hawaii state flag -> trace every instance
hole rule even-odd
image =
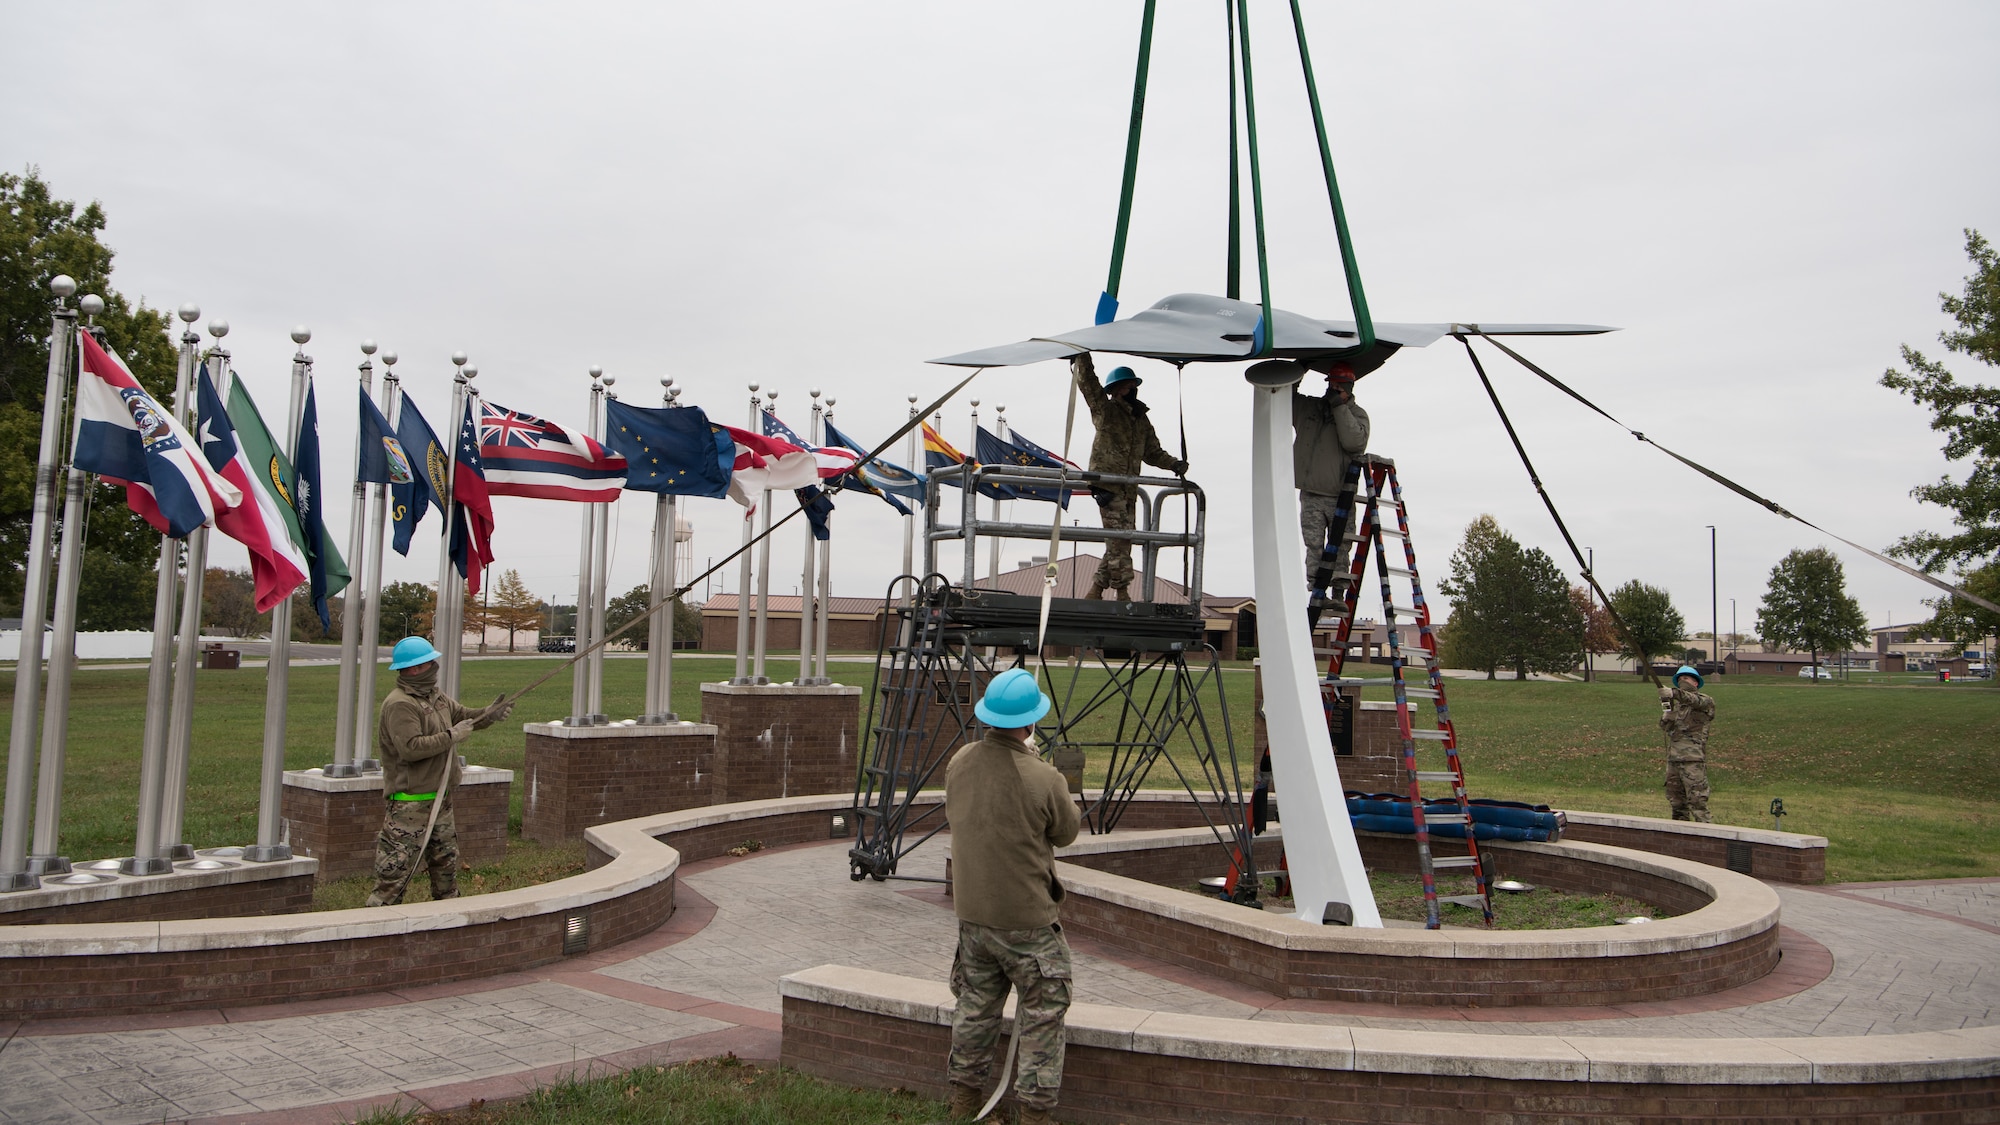
[[[753,511],[764,490],[796,489],[815,485],[821,480],[819,463],[812,452],[796,444],[734,427],[724,426],[737,448],[728,489],[728,496]]]
[[[450,479],[451,515],[450,558],[467,582],[468,595],[475,596],[480,592],[482,572],[494,559],[489,537],[495,526],[488,483],[482,468],[478,431],[474,421],[476,400],[468,396],[455,446],[455,466]]]
[[[291,526],[295,519],[288,519],[289,495],[283,505],[272,495],[273,487],[283,488],[284,482],[275,463],[262,472],[252,465],[203,363],[197,374],[197,430],[207,464],[244,494],[245,502],[216,516],[216,529],[243,544],[250,554],[256,612],[263,613],[286,600],[308,577],[308,565]],[[273,485],[258,486],[268,476]]]
[[[197,455],[192,438],[142,387],[120,360],[105,351],[88,332],[77,332],[82,361],[78,380],[73,461],[76,468],[126,486],[127,505],[162,534],[181,539],[245,500],[241,490]]]
[[[485,481],[491,495],[602,503],[615,502],[626,483],[628,462],[586,434],[528,414],[478,400],[478,454],[483,463]]]

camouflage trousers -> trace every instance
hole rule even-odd
[[[1107,529],[1133,530],[1136,524],[1137,487],[1129,484],[1093,487],[1092,494],[1099,506],[1102,526]],[[1129,586],[1136,577],[1132,561],[1132,544],[1128,541],[1110,541],[1104,544],[1104,554],[1092,584],[1094,588],[1121,590]]]
[[[1010,986],[1016,991],[1019,1050],[1015,1094],[1022,1106],[1052,1111],[1058,1100],[1065,1052],[1064,1020],[1071,1001],[1071,956],[1059,925],[1025,930],[1002,930],[961,921],[950,985],[957,1000],[947,1074],[951,1084],[985,1090],[1002,1029],[1002,1011]]]
[[[431,811],[432,801],[388,801],[384,822],[378,837],[374,870],[376,883],[366,902],[367,906],[399,905],[420,861],[428,868],[433,901],[458,897],[457,875],[459,859],[454,810],[448,794],[439,813],[424,857],[417,855]]]
[[[1330,568],[1329,584],[1337,588],[1345,583],[1352,555],[1341,541],[1345,536],[1347,528],[1338,521],[1338,496],[1303,491],[1299,494],[1301,530],[1306,549],[1306,571],[1309,589],[1318,589],[1318,573],[1323,567]],[[1330,546],[1327,541],[1330,533],[1334,541]],[[1330,548],[1332,557],[1326,557]]]
[[[1680,744],[1670,744],[1664,787],[1672,812],[1672,819],[1679,821],[1713,822],[1708,806],[1711,791],[1700,747]]]

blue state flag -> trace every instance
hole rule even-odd
[[[807,518],[814,540],[825,541],[830,540],[830,525],[829,518],[835,507],[831,497],[826,491],[815,485],[794,490],[801,507]]]
[[[828,440],[862,455],[864,459],[852,475],[860,482],[864,490],[880,496],[900,512],[908,514],[910,509],[897,498],[923,501],[926,482],[922,476],[880,458],[868,458],[869,449],[841,432],[829,421],[825,425]]]
[[[315,389],[308,380],[295,449],[294,468],[296,483],[291,503],[300,523],[313,603],[324,629],[330,629],[328,599],[343,590],[352,579],[347,564],[341,557],[325,524],[321,505],[322,489],[321,454],[318,428]]]
[[[357,447],[357,482],[387,484],[407,483],[412,474],[409,461],[392,427],[364,389],[360,389],[359,425]]]
[[[987,464],[1006,464],[1028,467],[1059,469],[1066,466],[1061,458],[1017,434],[1012,434],[1012,440],[1003,439],[980,426],[977,433],[976,453],[980,461]],[[1069,492],[1050,486],[1011,484],[1006,487],[1018,498],[1045,501],[1058,501],[1062,507],[1067,508]]]
[[[635,407],[616,400],[607,400],[605,446],[628,459],[625,489],[716,498],[727,496],[736,458],[735,440],[725,428],[712,424],[699,407]]]
[[[394,528],[392,546],[398,553],[407,556],[412,534],[428,508],[434,506],[443,511],[442,497],[447,491],[452,454],[439,439],[411,400],[406,395],[401,401],[397,425],[397,442],[409,459],[406,482],[390,484],[391,514]]]

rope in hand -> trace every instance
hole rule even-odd
[[[651,618],[655,614],[668,607],[707,578],[721,570],[806,510],[801,504],[706,570],[690,579],[653,606],[512,694],[505,695],[495,704],[511,706],[524,696]],[[859,460],[857,465],[864,465],[875,460],[953,398],[986,369],[982,367],[974,370]],[[830,491],[841,491],[842,487],[837,479],[823,486]]]
[[[1624,423],[1501,341],[1485,334],[1475,324],[1464,326],[1465,331],[1452,333],[1472,354],[1467,334],[1479,336],[1549,384],[1645,443],[1730,490],[1784,518],[1796,521],[1833,538],[1875,559],[1961,599],[2000,614],[2000,605],[1968,592],[1933,575],[1828,530],[1708,468],[1662,445]],[[1478,368],[1476,355],[1472,360]],[[1483,369],[1479,376],[1485,380]]]

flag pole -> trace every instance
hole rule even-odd
[[[799,603],[799,669],[795,682],[801,685],[816,684],[821,673],[816,670],[814,661],[815,651],[816,590],[815,575],[818,542],[809,525],[805,535],[804,556]],[[814,386],[808,390],[812,400],[810,421],[804,437],[810,446],[823,446],[821,390]]]
[[[830,611],[830,537],[817,542],[819,553],[818,577],[819,595],[816,619],[817,627],[814,641],[816,672],[815,684],[829,685],[833,682],[828,672],[827,651]],[[826,410],[822,421],[823,426],[831,426],[835,401],[830,395],[826,400]],[[827,442],[823,428],[817,442],[823,445]],[[809,546],[815,542],[809,533],[808,538]]]
[[[988,579],[993,588],[998,589],[997,579],[999,571],[1001,548],[1001,538],[996,535],[989,535],[989,564]],[[1011,433],[1005,418],[1005,403],[997,403],[995,409],[996,434],[1004,442],[1011,441]],[[992,501],[992,519],[997,525],[1001,520],[1001,500],[996,496]]]
[[[71,690],[76,664],[75,633],[80,564],[87,514],[87,473],[74,467],[74,381],[66,373],[65,388],[70,400],[54,408],[58,414],[70,410],[71,448],[58,462],[68,461],[56,563],[55,597],[41,733],[41,748],[32,844],[27,863],[29,872],[39,875],[65,874],[73,870],[68,858],[60,854],[60,820]],[[94,321],[85,330],[102,334],[93,318],[105,308],[102,298],[93,294],[81,298],[79,308]],[[71,348],[65,362],[74,362],[75,348]]]
[[[176,575],[179,541],[162,534],[146,704],[134,854],[121,863],[120,872],[131,875],[163,874],[172,871],[171,861],[161,854],[161,803],[168,776],[167,748],[173,679],[175,600],[178,589]],[[178,315],[185,325],[180,341],[176,381],[176,400],[184,402],[193,380],[200,338],[191,325],[200,315],[199,306],[190,301],[179,308]]]
[[[290,595],[273,608],[269,650],[256,843],[244,851],[245,859],[254,862],[273,862],[293,858],[290,846],[280,842],[284,763],[288,729],[289,650],[294,598]],[[312,360],[302,349],[311,338],[311,330],[303,324],[295,326],[289,335],[298,347],[292,362],[291,388],[284,454],[296,466],[305,396],[311,380]]]
[[[451,543],[455,519],[452,505],[457,457],[457,443],[462,425],[468,379],[476,375],[477,367],[467,367],[467,353],[457,350],[451,357],[454,368],[449,426],[451,448],[447,456],[443,493],[440,497],[443,531],[440,541],[439,575],[433,621],[434,644],[440,653],[439,690],[449,698],[457,698],[460,662],[462,655],[462,632],[456,622],[462,610],[461,577],[453,565]]]
[[[770,683],[766,668],[770,575],[770,542],[772,489],[762,489],[758,515],[762,537],[759,542],[757,564],[757,597],[755,609],[755,632],[752,676],[754,682],[761,685]],[[779,392],[773,390],[765,392],[767,407],[773,409]],[[760,420],[751,427],[752,432],[763,434],[763,428]]]
[[[594,528],[593,597],[590,609],[591,639],[595,648],[589,660],[589,715],[593,725],[605,725],[609,720],[603,704],[604,652],[600,642],[605,638],[608,584],[609,527],[616,499],[602,505]],[[608,409],[607,403],[617,397],[612,389],[616,381],[615,377],[606,375],[602,380],[602,394],[594,402],[590,424],[593,435],[601,444],[606,437]]]
[[[375,484],[369,513],[368,581],[357,669],[357,678],[351,729],[353,741],[349,759],[353,776],[382,768],[371,752],[375,731],[375,694],[381,619],[381,594],[388,515],[389,484]],[[381,392],[381,411],[393,434],[400,419],[402,396],[400,381],[393,369],[398,360],[397,352],[383,351],[384,374]],[[422,471],[417,465],[410,465],[411,472]]]
[[[924,506],[920,498],[919,504],[911,508],[905,519],[903,545],[902,574],[913,575],[915,568],[914,542],[919,510]],[[909,472],[916,473],[918,462],[918,427],[912,425],[907,439],[908,445],[905,465]],[[918,395],[912,394],[907,396],[909,407],[909,419],[915,419],[918,415]]]
[[[585,506],[581,524],[581,541],[578,578],[579,586],[573,628],[576,654],[589,652],[590,615],[589,610],[592,601],[595,524],[601,517],[601,506],[593,503]],[[590,685],[589,661],[580,659],[574,663],[573,671],[571,715],[567,721],[570,726],[591,726]],[[597,432],[596,415],[602,389],[599,381],[604,371],[598,365],[588,368],[588,376],[592,382],[586,417],[586,433],[595,437]]]
[[[361,480],[362,451],[357,439],[355,478],[351,494],[350,525],[346,558],[353,569],[344,599],[334,738],[334,762],[322,770],[328,777],[352,776],[357,772],[352,765],[354,705],[365,583],[367,484]],[[373,339],[366,339],[359,344],[365,360],[359,365],[360,390],[365,397],[372,393],[373,356],[378,348]]]
[[[0,892],[37,889],[41,881],[27,869],[32,785],[35,779],[43,632],[50,574],[50,550],[55,514],[56,469],[60,461],[61,426],[58,405],[65,395],[68,352],[77,314],[64,304],[77,285],[68,275],[59,275],[49,282],[56,306],[52,314],[48,366],[22,610],[22,630],[17,663],[4,810],[4,821],[0,821]]]
[[[167,784],[163,790],[160,824],[161,848],[172,861],[193,859],[193,847],[183,841],[186,791],[190,768],[196,663],[199,657],[202,600],[210,526],[195,529],[188,537],[176,655],[167,752]],[[226,318],[211,318],[207,329],[216,341],[209,352],[217,367],[212,379],[219,395],[226,394],[232,355],[221,343],[230,330]],[[197,385],[192,379],[185,400],[176,403],[176,416],[199,443],[202,439],[198,432]],[[195,455],[206,456],[199,448]]]
[[[739,570],[739,595],[735,673],[731,683],[737,685],[746,685],[755,683],[749,673],[748,655],[750,646],[752,559],[751,547],[755,528],[752,513],[746,513],[743,522]],[[760,417],[761,401],[758,395],[759,384],[751,382],[748,386],[751,393],[747,428],[753,432],[761,432]]]
[[[678,528],[677,512],[673,494],[660,492],[656,497],[649,582],[649,607],[653,613],[649,625],[645,711],[641,722],[648,725],[678,722],[671,700],[671,670],[673,635],[673,613],[671,607],[660,613],[661,602],[671,597]],[[677,394],[671,376],[660,379],[663,390],[663,405],[672,407]]]

